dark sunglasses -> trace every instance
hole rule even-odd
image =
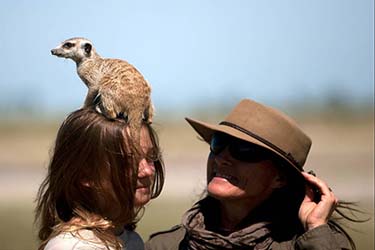
[[[245,162],[256,163],[265,160],[272,159],[271,153],[267,152],[266,150],[261,147],[246,141],[242,140],[221,132],[217,132],[212,135],[210,146],[210,151],[215,155],[219,154],[227,147],[231,156],[236,159]]]

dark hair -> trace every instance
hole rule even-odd
[[[161,150],[160,151],[159,139],[156,132],[152,126],[148,123],[145,123],[145,127],[147,128],[153,147],[154,155],[155,177],[152,188],[152,194],[151,199],[155,198],[159,196],[162,190],[164,183],[164,163]]]
[[[137,178],[138,164],[141,153],[126,130],[129,125],[122,119],[109,120],[91,108],[84,108],[71,113],[64,121],[59,129],[48,168],[48,172],[38,191],[35,221],[39,223],[39,238],[42,242],[39,249],[43,249],[48,240],[61,232],[83,229],[92,229],[95,235],[107,245],[120,249],[121,245],[112,234],[107,232],[116,225],[130,225],[134,229],[138,210],[134,206],[134,198]],[[164,180],[163,163],[159,153],[159,157],[155,161],[155,181],[152,190],[152,199],[160,194]],[[150,125],[145,123],[155,151],[160,152],[156,134]],[[110,216],[109,209],[117,205],[120,212],[114,217]],[[80,222],[72,226],[71,218],[79,218]]]
[[[240,223],[239,227],[246,227],[251,220],[253,223],[255,218],[259,220],[265,219],[273,221],[271,233],[274,239],[280,242],[292,239],[296,235],[304,234],[305,230],[298,216],[300,206],[305,196],[306,181],[300,173],[284,159],[269,150],[268,154],[269,158],[280,171],[280,172],[286,179],[286,185],[278,189],[274,190],[270,197],[258,207],[246,218]],[[351,222],[365,222],[369,219],[360,220],[356,214],[365,214],[358,207],[356,203],[339,200],[334,211],[333,217],[329,219],[328,224],[331,228],[341,233],[347,238],[352,250],[356,250],[356,244],[340,223],[344,219]],[[200,207],[205,214],[206,211],[207,220],[211,223],[217,219],[213,214],[213,207],[217,207],[217,200],[207,194],[207,190],[205,190],[199,202]],[[288,225],[288,230],[285,230],[285,225]],[[209,143],[202,138],[199,140]]]
[[[288,239],[294,235],[299,235],[304,233],[304,229],[302,224],[299,219],[298,214],[300,206],[305,196],[306,185],[307,185],[305,180],[299,172],[292,166],[284,160],[277,157],[273,159],[275,165],[280,169],[282,174],[284,174],[287,179],[287,185],[275,191],[262,207],[263,208],[271,210],[270,214],[274,223],[275,230],[276,234],[272,236],[280,241]],[[353,250],[357,249],[355,243],[351,237],[340,223],[343,218],[351,222],[364,222],[368,220],[360,220],[355,213],[363,214],[354,202],[350,202],[339,200],[334,210],[333,216],[328,221],[328,225],[333,229],[343,234],[347,238],[348,242]],[[288,230],[285,230],[285,225],[288,225]],[[314,195],[320,195],[318,193]]]
[[[154,162],[155,172],[155,176],[151,189],[152,193],[151,194],[151,199],[153,199],[159,196],[161,192],[164,185],[165,176],[164,173],[164,163],[159,143],[159,139],[156,132],[152,126],[148,123],[144,123],[144,126],[147,130],[150,137],[151,142],[153,146],[153,151],[151,155],[149,156],[145,155],[144,157]],[[136,226],[136,224],[141,218],[143,214],[144,213],[138,213],[140,214],[132,223],[125,225],[125,228],[129,230],[134,230]],[[141,149],[137,148],[136,148],[141,155],[144,153],[139,151]],[[152,159],[149,158],[151,157]]]

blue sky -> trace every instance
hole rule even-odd
[[[353,103],[374,97],[374,2],[369,0],[252,0],[194,0],[184,1],[162,0],[136,1],[118,0],[100,1],[78,0],[50,1],[2,0],[0,12],[1,37],[0,42],[0,104],[7,107],[21,101],[49,112],[69,112],[82,105],[87,89],[77,76],[74,62],[51,56],[50,50],[63,40],[77,36],[89,38],[102,56],[127,60],[140,70],[153,87],[152,97],[157,110],[187,109],[206,102],[236,102],[241,98],[252,98],[259,101],[274,104],[293,102],[297,100],[312,100],[319,101],[335,93]]]

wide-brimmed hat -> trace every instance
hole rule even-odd
[[[279,111],[248,99],[244,99],[239,102],[224,120],[217,125],[214,125],[188,118],[185,118],[189,123],[204,140],[209,143],[214,132],[219,131],[248,142],[256,144],[273,152],[299,171],[303,171],[303,167],[310,149],[312,143],[310,138],[299,128],[295,121]]]

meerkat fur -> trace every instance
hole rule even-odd
[[[118,59],[102,58],[96,51],[92,44],[92,42],[85,38],[70,38],[51,50],[52,55],[69,59],[71,59],[76,63],[78,75],[88,88],[88,92],[83,107],[93,106],[107,117],[113,119],[123,116],[128,121],[131,132],[139,142],[142,120],[151,123],[153,116],[153,106],[151,102],[151,87],[138,70],[134,66],[123,60]]]

